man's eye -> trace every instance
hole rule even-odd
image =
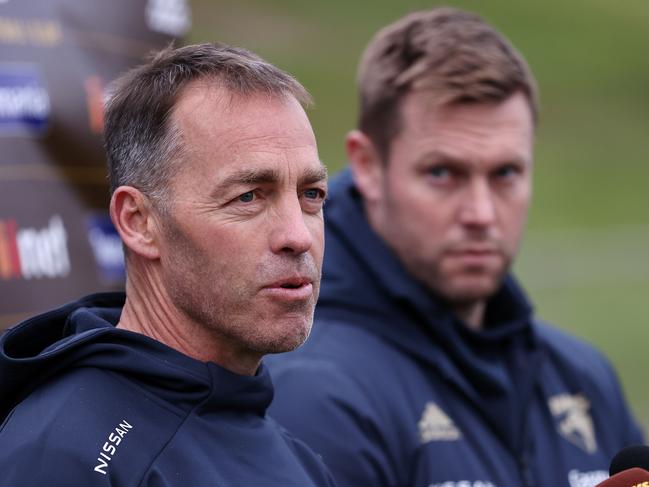
[[[444,178],[450,176],[450,172],[449,168],[442,166],[437,166],[439,167],[434,167],[429,169],[428,174],[433,177],[436,178]]]
[[[255,197],[254,191],[249,191],[240,195],[238,198],[239,201],[246,203],[253,201]]]
[[[516,167],[512,165],[507,165],[509,166],[504,166],[498,169],[497,169],[495,173],[496,177],[504,179],[510,178],[520,172],[519,168]]]
[[[311,189],[309,189],[304,192],[304,196],[308,199],[319,199],[323,197],[323,191],[319,189],[315,188]]]

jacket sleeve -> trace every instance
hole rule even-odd
[[[317,453],[321,455],[339,487],[371,486],[376,487],[396,485],[395,472],[387,446],[388,442],[379,426],[378,414],[372,407],[372,402],[350,378],[330,363],[315,363],[296,360],[286,363],[273,370],[273,381],[277,392],[268,413],[294,435],[305,442]]]
[[[608,374],[609,389],[612,393],[614,400],[613,409],[618,412],[612,416],[618,420],[618,430],[620,433],[620,440],[622,447],[632,445],[645,444],[645,434],[640,427],[629,407],[622,389],[622,386],[614,369],[606,357],[602,357]]]
[[[3,440],[0,434],[0,483],[0,487],[31,486],[65,487],[76,485],[93,486],[108,486],[112,484],[107,476],[93,475],[93,469],[94,465],[90,465],[71,450],[45,448],[37,442],[17,442],[10,444]],[[69,438],[72,443],[75,438]]]
[[[548,345],[548,350],[553,356],[554,362],[567,374],[577,379],[589,398],[599,419],[600,433],[607,446],[615,452],[628,445],[645,443],[645,436],[634,416],[625,398],[621,383],[612,365],[606,356],[592,345],[580,339],[569,335],[553,326],[538,322],[538,329]]]
[[[594,400],[595,404],[608,405],[601,410],[605,415],[603,423],[615,434],[620,449],[626,446],[637,444],[643,444],[645,440],[644,435],[626,400],[622,385],[614,368],[606,356],[593,346],[590,350],[591,356],[590,360],[585,360],[584,364],[589,363],[587,368],[582,374],[590,380],[590,395]]]

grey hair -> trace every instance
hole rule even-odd
[[[105,113],[104,136],[107,157],[110,192],[123,185],[133,186],[143,192],[163,209],[167,207],[166,198],[169,182],[181,162],[184,150],[182,133],[171,117],[177,99],[182,89],[191,81],[208,78],[232,93],[244,96],[263,94],[279,98],[292,96],[304,106],[311,104],[311,97],[303,86],[293,77],[269,63],[250,51],[217,43],[207,43],[176,48],[169,47],[157,53],[147,62],[126,73],[114,83]]]

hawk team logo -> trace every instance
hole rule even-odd
[[[593,423],[590,413],[590,403],[583,395],[579,394],[572,395],[568,394],[562,394],[551,397],[549,401],[549,407],[557,423],[559,433],[567,440],[588,453],[594,453],[597,449],[597,445]]]
[[[462,435],[460,431],[449,416],[433,402],[427,402],[421,418],[418,423],[419,434],[422,443],[427,443],[433,441],[454,441],[460,439]]]

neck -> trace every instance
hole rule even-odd
[[[458,318],[470,328],[474,330],[479,330],[483,328],[484,315],[486,306],[486,301],[476,301],[478,302],[465,303],[453,306],[453,311]]]
[[[129,268],[126,286],[126,301],[117,327],[126,330],[142,334],[160,342],[190,357],[203,362],[213,362],[237,374],[251,376],[255,374],[261,361],[261,354],[252,353],[242,350],[228,339],[209,326],[192,319],[174,305],[161,281],[148,273]]]

